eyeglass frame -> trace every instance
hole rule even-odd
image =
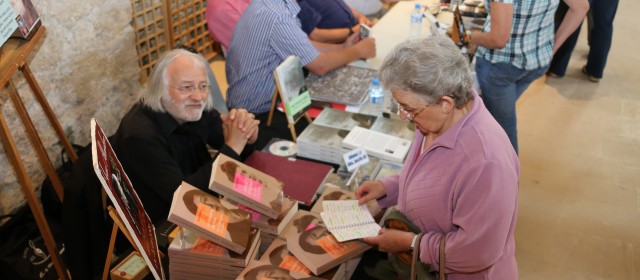
[[[174,86],[169,84],[168,86],[178,90],[179,91],[183,93],[187,93],[192,94],[196,92],[196,91],[201,92],[208,92],[211,86],[211,85],[207,83],[203,83],[196,86],[192,85],[182,86]]]
[[[410,113],[407,109],[406,111],[405,107],[400,104],[399,103],[393,96],[391,99],[392,103],[396,105],[398,107],[399,111],[399,112],[403,112],[410,121],[414,121],[415,117],[432,104],[430,104],[424,105],[423,107],[415,111],[415,113]]]

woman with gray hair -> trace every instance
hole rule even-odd
[[[467,61],[450,39],[442,36],[434,36],[427,39],[417,39],[406,41],[397,46],[385,60],[380,70],[381,82],[391,91],[393,100],[398,105],[401,117],[408,119],[416,125],[416,136],[400,174],[390,176],[378,181],[367,181],[355,191],[361,205],[375,198],[382,207],[397,205],[398,210],[424,234],[421,238],[415,233],[385,228],[381,229],[378,236],[364,239],[367,243],[378,246],[380,252],[399,253],[419,248],[419,261],[436,269],[440,266],[440,243],[442,239],[446,240],[444,266],[448,279],[518,279],[515,255],[514,233],[516,218],[519,162],[506,134],[486,109],[481,99],[472,88],[472,79]],[[389,278],[380,274],[376,277]]]

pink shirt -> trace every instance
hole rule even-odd
[[[212,37],[222,45],[228,51],[232,33],[237,22],[251,0],[209,0],[207,4],[205,15],[209,31]]]
[[[518,178],[520,169],[518,159],[504,131],[486,109],[480,97],[475,94],[473,109],[439,137],[420,155],[420,148],[423,142],[423,134],[418,132],[400,174],[382,179],[388,195],[378,201],[383,207],[398,204],[398,209],[408,217],[425,234],[421,241],[420,260],[437,268],[439,264],[439,240],[446,236],[446,271],[449,280],[464,279],[518,279],[518,273],[515,255],[514,233],[517,215]]]

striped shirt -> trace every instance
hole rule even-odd
[[[493,63],[505,62],[510,63],[516,67],[526,70],[533,70],[548,66],[552,58],[552,51],[554,39],[554,15],[560,0],[485,0],[485,5],[489,14],[483,30],[487,32],[491,30],[491,22],[490,1],[509,4],[513,4],[513,18],[512,23],[511,36],[505,47],[501,49],[490,49],[479,46],[477,51],[477,55]]]
[[[296,16],[301,9],[294,0],[252,0],[235,27],[232,37],[226,63],[226,73],[229,86],[227,94],[227,103],[230,108],[244,108],[255,114],[268,112],[273,95],[275,86],[273,70],[289,56],[294,55],[300,57],[302,64],[306,65],[319,56],[319,51],[313,46],[305,33],[301,30],[299,21]]]

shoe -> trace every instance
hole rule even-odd
[[[559,79],[563,77],[563,76],[558,75],[552,72],[548,71],[547,73],[546,71],[546,75],[553,78]]]
[[[598,83],[599,82],[601,78],[596,78],[598,77],[593,76],[587,72],[586,67],[586,65],[582,67],[582,73],[586,75],[587,75],[589,81],[596,83]]]

